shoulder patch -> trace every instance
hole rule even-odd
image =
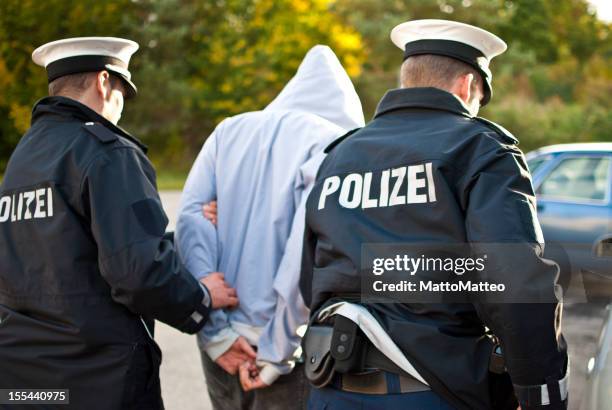
[[[483,124],[494,131],[503,138],[505,142],[516,145],[519,143],[518,139],[511,134],[510,132],[500,125],[492,121],[485,119],[481,117],[472,117],[477,121]]]
[[[324,149],[324,153],[327,154],[348,137],[361,129],[362,128],[355,128],[335,140],[331,143]]]
[[[85,130],[96,137],[103,143],[109,143],[117,140],[118,136],[112,131],[105,127],[101,123],[88,122],[83,125],[83,127]]]

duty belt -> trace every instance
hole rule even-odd
[[[338,374],[332,383],[334,387],[344,391],[365,394],[383,395],[392,394],[421,392],[430,390],[429,387],[421,383],[409,375],[392,373],[381,370],[373,370],[373,371],[357,374]]]
[[[367,341],[364,365],[364,371],[359,373],[353,373],[339,374],[332,384],[337,388],[344,391],[366,394],[391,394],[421,392],[430,390],[430,387],[420,382],[403,371],[370,343]]]
[[[430,390],[430,388],[405,372],[375,347],[361,332],[354,322],[341,316],[335,316],[334,321],[334,326],[324,325],[318,325],[310,326],[303,340],[306,357],[306,376],[313,385],[319,388],[330,384],[339,389],[352,392],[371,394],[388,394],[416,392]]]

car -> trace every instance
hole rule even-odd
[[[546,244],[545,256],[559,263],[562,273],[560,283],[566,291],[566,296],[587,299],[612,297],[612,259],[607,252],[612,246],[612,143],[579,143],[547,146],[528,153],[526,159],[533,178],[533,184],[537,198],[537,212]]]

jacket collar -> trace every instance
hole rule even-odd
[[[414,88],[403,88],[390,90],[386,93],[378,104],[374,118],[385,114],[395,110],[410,108],[421,108],[447,111],[468,117],[472,117],[468,110],[457,97],[446,91],[436,88],[431,87],[423,88],[416,87]]]
[[[94,122],[99,123],[113,132],[120,135],[136,144],[142,151],[146,153],[148,149],[140,140],[130,134],[122,128],[112,123],[102,116],[87,106],[71,98],[60,96],[52,96],[43,98],[36,103],[33,109],[32,118],[32,125],[47,115],[57,115],[78,120],[85,122]]]

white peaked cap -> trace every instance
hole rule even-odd
[[[127,85],[128,96],[134,96],[137,90],[131,79],[131,75],[128,69],[130,58],[138,50],[139,46],[135,41],[114,37],[79,37],[54,41],[38,47],[32,54],[32,60],[38,65],[46,68],[49,82],[65,75],[106,70],[120,77]]]
[[[496,35],[478,27],[454,21],[434,19],[425,19],[405,22],[396,26],[391,32],[391,39],[396,46],[403,50],[405,59],[413,55],[430,54],[442,55],[458,59],[474,67],[482,75],[485,85],[485,97],[483,101],[483,105],[489,101],[492,92],[491,81],[491,73],[489,69],[489,62],[495,57],[506,51],[507,47],[506,43]]]

